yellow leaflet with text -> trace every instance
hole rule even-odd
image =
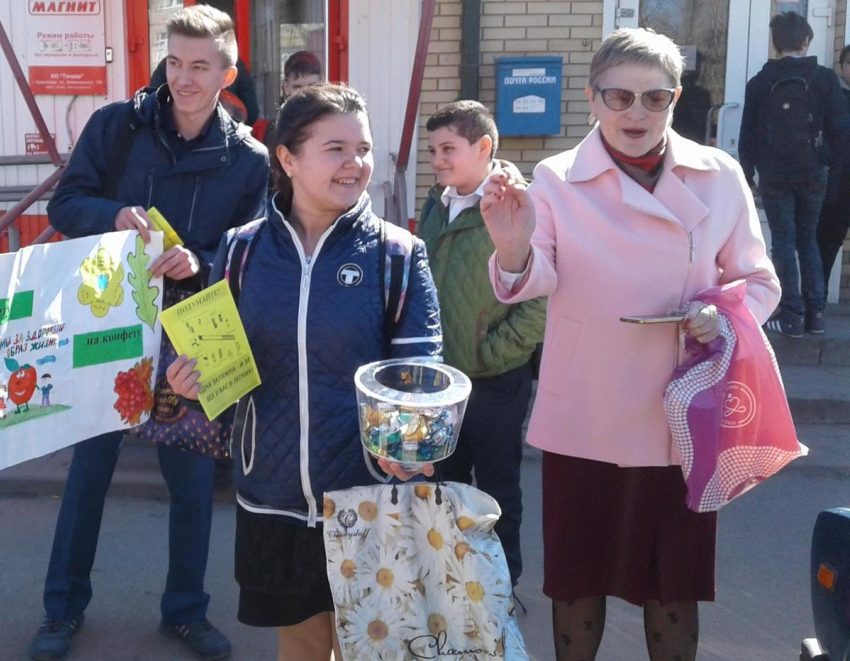
[[[151,207],[146,213],[151,220],[155,230],[163,232],[163,250],[167,250],[178,245],[184,245],[183,241],[161,213],[155,207]]]
[[[223,280],[163,311],[160,316],[163,327],[178,353],[198,360],[196,369],[201,375],[199,381],[201,385],[199,400],[208,418],[212,421],[240,398],[262,383],[246,335],[227,281]]]

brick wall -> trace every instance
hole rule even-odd
[[[495,59],[504,56],[560,55],[564,57],[560,135],[522,138],[510,137],[502,139],[499,156],[514,162],[525,175],[530,175],[535,165],[543,158],[576,146],[589,130],[587,102],[584,94],[591,56],[601,42],[603,2],[594,0],[559,1],[555,0],[482,0],[479,84],[479,100],[495,112]],[[458,99],[459,86],[461,0],[438,0],[426,67],[420,111],[420,135],[417,172],[417,209],[421,208],[427,189],[435,182],[428,163],[426,120],[439,106]]]
[[[500,157],[513,161],[527,177],[539,161],[548,156],[576,146],[589,131],[587,102],[584,93],[589,73],[589,63],[602,38],[603,2],[598,0],[482,0],[479,84],[479,100],[493,110],[495,103],[495,58],[506,56],[562,55],[564,59],[563,74],[561,131],[559,135],[527,138],[506,137],[501,140]],[[437,0],[437,13],[434,19],[422,93],[416,182],[417,218],[428,189],[435,181],[428,162],[426,120],[439,106],[458,99],[460,87],[461,0]],[[837,2],[836,18],[835,62],[843,45],[848,2]],[[850,236],[843,252],[843,272],[841,280],[841,301],[850,301]]]
[[[430,167],[427,146],[427,133],[425,126],[428,118],[441,106],[458,99],[460,88],[460,76],[461,20],[462,6],[460,0],[437,0],[436,11],[433,21],[429,47],[423,81],[420,108],[419,144],[417,149],[416,180],[416,217],[418,221],[420,210],[428,189],[436,182]]]

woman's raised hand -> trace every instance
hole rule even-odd
[[[201,377],[200,372],[194,370],[197,363],[196,359],[190,359],[185,355],[180,355],[167,369],[166,374],[167,380],[173,391],[177,394],[187,399],[197,400],[201,386],[198,380]]]
[[[498,262],[502,269],[516,273],[522,272],[527,265],[530,252],[530,240],[535,227],[535,212],[533,204],[526,190],[527,186],[525,182],[512,179],[503,171],[491,176],[484,188],[484,194],[480,206],[484,221],[498,254]]]

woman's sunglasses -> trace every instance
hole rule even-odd
[[[636,97],[640,97],[643,107],[650,112],[661,112],[667,109],[672,103],[675,97],[676,90],[667,88],[649,90],[641,93],[636,93],[629,90],[617,88],[596,88],[596,92],[600,95],[606,107],[614,111],[623,111],[632,106]]]

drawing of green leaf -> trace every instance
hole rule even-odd
[[[151,258],[145,251],[145,245],[140,235],[136,235],[135,253],[128,253],[128,263],[132,271],[128,277],[130,283],[133,289],[132,296],[137,305],[136,310],[137,317],[153,329],[158,312],[157,308],[154,303],[159,292],[159,288],[150,285],[152,274],[146,267]]]

